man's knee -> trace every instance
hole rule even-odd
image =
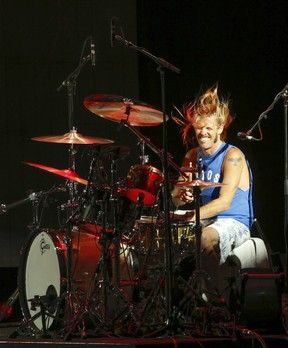
[[[219,249],[219,236],[217,231],[216,229],[207,227],[202,230],[201,241],[201,246],[202,250],[205,254],[209,254],[213,252],[216,252],[218,255]]]

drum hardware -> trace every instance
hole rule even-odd
[[[37,295],[35,295],[33,299],[29,300],[30,304],[31,302],[31,308],[30,306],[31,311],[36,311],[37,306],[38,307],[40,308],[40,312],[33,317],[31,319],[35,320],[40,317],[41,319],[42,326],[42,330],[43,334],[42,337],[46,337],[47,332],[46,321],[47,320],[46,315],[50,316],[52,319],[56,319],[56,318],[53,314],[58,304],[59,300],[60,299],[56,296],[46,295],[41,296]]]
[[[211,295],[218,300],[220,304],[222,300],[223,300],[217,288],[213,286],[211,277],[209,275],[205,270],[202,270],[201,253],[201,244],[202,226],[200,218],[201,189],[202,190],[208,187],[216,187],[221,186],[224,184],[210,183],[206,183],[200,180],[198,176],[201,171],[201,161],[198,160],[197,166],[198,170],[196,172],[196,179],[190,182],[187,185],[181,183],[178,187],[176,183],[175,187],[187,188],[191,189],[194,200],[195,206],[195,223],[194,227],[195,237],[195,269],[192,274],[190,278],[186,284],[191,291],[192,297],[187,301],[186,305],[191,306],[191,300],[195,303],[195,311],[198,306],[207,307],[207,302],[209,302],[207,295]],[[205,288],[205,284],[209,284],[213,288],[213,293],[209,290]],[[182,305],[185,306],[185,298]],[[181,185],[185,185],[186,186],[180,186]]]
[[[110,202],[112,202],[113,210],[112,208],[113,214],[113,218],[114,234],[115,256],[115,264],[116,284],[117,288],[120,288],[120,248],[121,238],[122,236],[121,231],[119,227],[118,214],[118,202],[117,189],[115,185],[116,181],[117,167],[117,162],[119,158],[114,158],[116,157],[112,156],[111,161],[111,168],[110,166],[111,178],[110,185],[112,189],[111,191],[111,195]]]
[[[1,204],[0,209],[0,214],[7,213],[10,209],[15,208],[30,201],[32,202],[33,218],[31,224],[28,225],[29,231],[30,229],[31,234],[36,232],[39,228],[39,219],[38,208],[41,201],[45,203],[42,204],[47,204],[45,201],[55,192],[59,190],[63,190],[61,188],[55,185],[52,188],[45,192],[41,191],[37,192],[31,192],[27,197],[23,199],[7,205],[5,204]],[[13,305],[19,296],[19,288],[17,287],[9,298],[7,302],[1,307],[0,314],[0,321],[4,320],[11,310]]]
[[[180,70],[161,58],[156,57],[146,50],[137,46],[118,35],[114,38],[123,43],[129,48],[135,49],[152,59],[158,66],[157,70],[160,74],[162,98],[162,106],[163,112],[157,112],[151,107],[147,110],[143,104],[139,102],[117,96],[100,95],[90,96],[85,99],[84,104],[90,111],[101,117],[107,118],[113,121],[120,122],[121,126],[125,125],[128,128],[141,139],[143,139],[148,146],[160,156],[162,160],[164,177],[163,184],[164,212],[165,254],[165,262],[166,266],[165,275],[165,290],[166,310],[164,322],[166,324],[164,329],[175,329],[177,321],[177,315],[173,301],[172,294],[172,289],[174,288],[173,275],[173,270],[171,238],[170,234],[171,230],[170,221],[170,210],[168,206],[169,199],[168,184],[170,182],[168,176],[168,164],[175,168],[180,175],[186,179],[190,177],[186,173],[173,162],[167,151],[167,141],[166,126],[167,116],[165,110],[165,76],[164,72],[167,68],[179,74]],[[163,123],[163,151],[158,149],[147,139],[139,132],[135,130],[134,126],[150,126],[155,125]],[[200,225],[200,219],[198,215],[196,228],[197,234],[196,242],[197,256],[197,271],[200,264],[200,248],[199,243],[201,231],[198,225]],[[196,202],[200,195],[200,192],[195,193]],[[198,184],[195,190],[193,187],[193,191],[201,191]],[[199,209],[197,214],[199,215]]]
[[[24,327],[30,327],[35,331],[41,333],[54,327],[62,330],[64,324],[72,324],[74,316],[81,304],[86,299],[82,297],[87,291],[89,284],[94,272],[94,265],[98,262],[100,248],[97,242],[96,236],[88,233],[80,233],[80,230],[74,228],[70,230],[72,235],[71,241],[73,248],[69,245],[66,234],[62,232],[40,230],[30,235],[22,251],[19,276],[19,290],[20,302],[26,322],[24,323]],[[73,273],[69,274],[68,267],[71,268],[72,261],[67,260],[72,255],[73,261]],[[72,295],[72,281],[74,286]],[[73,279],[67,279],[72,275]],[[74,315],[71,319],[71,311]],[[43,317],[46,319],[43,324]],[[60,328],[56,326],[62,324]],[[70,308],[66,306],[74,307]]]
[[[0,214],[6,213],[8,211],[13,208],[17,207],[30,201],[32,201],[32,203],[37,202],[39,201],[39,197],[40,199],[43,195],[43,192],[32,192],[27,197],[23,199],[7,205],[5,204],[1,204],[0,207]],[[36,221],[35,222],[38,222],[38,216],[35,216]],[[34,214],[33,216],[33,222],[34,222]]]
[[[45,192],[41,191],[37,192],[32,192],[25,198],[7,205],[5,204],[1,204],[0,207],[0,214],[1,214],[5,213],[11,209],[15,208],[30,201],[32,202],[32,223],[28,226],[30,230],[30,231],[34,231],[38,229],[39,227],[39,215],[38,210],[40,201],[43,201],[45,205],[50,196],[54,194],[54,192],[61,191],[62,191],[62,187],[61,186],[54,185],[52,188]]]
[[[51,173],[63,177],[67,179],[67,183],[66,184],[69,190],[70,202],[74,202],[75,196],[76,198],[77,188],[77,184],[79,183],[83,185],[87,185],[87,180],[81,178],[75,171],[75,169],[64,169],[62,170],[40,164],[28,162],[23,162],[23,163]],[[75,168],[75,158],[74,160],[75,153],[72,148],[70,149],[72,166],[71,168]]]
[[[152,206],[156,204],[158,195],[162,185],[163,179],[163,175],[161,171],[157,169],[150,165],[146,164],[147,165],[136,165],[131,167],[127,177],[125,193],[126,197],[130,199],[131,201],[136,202],[139,200],[139,196],[143,196],[143,204],[146,206]]]
[[[0,322],[1,322],[6,319],[11,315],[15,301],[18,299],[19,295],[19,291],[18,286],[10,296],[6,302],[0,306]]]
[[[62,186],[58,186],[54,185],[51,189],[45,192],[41,191],[37,193],[33,192],[25,199],[21,201],[12,204],[6,207],[6,209],[17,206],[21,203],[23,203],[29,200],[32,200],[33,210],[33,219],[32,223],[28,227],[32,235],[39,230],[38,207],[41,200],[44,205],[49,203],[45,202],[49,199],[49,197],[59,190],[62,191]],[[36,320],[41,316],[41,319],[43,327],[43,334],[46,334],[46,320],[44,323],[45,314],[53,318],[53,315],[45,310],[47,306],[47,301],[48,295],[42,296],[36,294],[32,300],[31,298],[31,310],[35,310],[38,305],[41,311],[31,318],[26,323],[23,327],[29,327],[30,324]],[[19,294],[18,287],[14,293],[11,297],[14,303],[15,297],[17,298]],[[43,251],[47,249],[47,244],[40,244]],[[49,296],[49,304],[51,305],[51,296]],[[54,296],[54,301],[58,302],[58,299],[55,300],[56,296]],[[50,310],[51,313],[51,306]],[[48,247],[49,250],[49,244]]]
[[[72,229],[73,257],[73,271],[72,275],[73,291],[73,298],[68,298],[66,272],[67,268],[68,248],[65,234],[54,231],[41,231],[36,234],[30,235],[22,254],[22,258],[19,282],[20,286],[20,301],[26,322],[23,324],[23,328],[30,328],[40,334],[53,333],[52,328],[56,334],[65,335],[65,341],[72,334],[75,328],[85,327],[85,320],[94,321],[96,326],[102,330],[113,319],[115,323],[122,320],[126,316],[133,317],[133,307],[131,303],[134,272],[131,268],[134,262],[128,248],[125,244],[121,246],[121,289],[114,285],[115,274],[112,262],[115,255],[115,249],[112,244],[113,234],[109,237],[108,232],[102,239],[92,234],[83,232],[80,227]],[[67,299],[72,300],[73,310],[73,317],[71,318],[67,310]],[[104,278],[102,266],[107,270],[107,279]],[[117,312],[118,317],[111,317],[111,310]],[[105,253],[107,257],[103,259],[102,247],[106,248]],[[115,302],[117,298],[116,308],[111,307],[111,301]],[[103,304],[108,300],[107,312]],[[103,291],[109,293],[109,297],[103,293]],[[98,316],[101,320],[97,321]],[[43,247],[39,248],[42,243]]]
[[[165,258],[166,267],[164,272],[165,276],[158,279],[159,284],[159,288],[163,287],[165,282],[165,295],[160,295],[160,291],[154,292],[150,292],[151,299],[153,296],[153,302],[155,303],[159,300],[159,306],[163,308],[165,305],[162,300],[165,299],[167,312],[160,316],[164,323],[166,322],[168,326],[175,325],[175,322],[178,321],[177,317],[178,313],[170,306],[174,301],[170,292],[174,287],[174,275],[172,274],[169,279],[168,273],[173,273],[172,266],[167,265],[167,261],[170,257],[170,263],[173,256],[171,250],[173,244],[167,240],[167,232],[164,232],[165,236],[165,253],[169,254],[171,252],[171,255],[165,255],[164,260]],[[125,125],[127,127],[141,139],[155,152],[156,152],[161,158],[163,154],[162,150],[157,149],[150,141],[150,140],[145,138],[140,132],[133,127],[131,125],[126,119],[130,120],[129,115],[130,108],[128,106],[125,110],[125,116],[121,117],[120,121],[121,125]],[[180,175],[186,179],[191,176],[187,173],[187,168],[180,168],[172,161],[172,157],[168,155],[168,162],[178,171]],[[197,183],[193,181],[190,188],[193,186],[200,186],[202,190],[209,185],[201,183],[198,179]],[[139,187],[131,187],[137,189],[136,193],[132,198],[132,202],[136,203],[135,202],[142,191],[139,190]],[[140,273],[136,283],[140,284],[143,280],[143,276],[146,270],[143,268]],[[131,177],[135,176],[133,170],[136,169],[142,170],[146,166],[141,165],[131,169],[132,173]],[[136,185],[126,185],[124,196],[128,197],[127,196],[127,192],[131,186]],[[190,173],[196,171],[192,168],[188,168]],[[107,117],[102,112],[101,116],[101,109],[99,113],[100,116]],[[148,251],[146,256],[146,265],[148,259],[149,251]],[[151,323],[146,322],[142,325],[150,325]],[[190,285],[191,284],[185,283],[189,288]],[[148,190],[144,190],[144,196],[147,191]],[[170,229],[169,234],[172,233]],[[157,296],[161,296],[158,299]],[[147,313],[147,317],[150,315]],[[185,184],[188,182],[186,180]],[[171,237],[169,235],[168,239]],[[186,304],[184,302],[183,306]],[[166,313],[166,318],[164,317]],[[137,311],[137,308],[134,309]],[[122,191],[121,193],[123,193],[123,189]],[[166,227],[165,226],[164,231]],[[113,117],[115,116],[110,116]],[[144,205],[145,207],[145,202]],[[165,207],[164,210],[165,212]],[[168,263],[169,265],[169,260]],[[144,264],[145,266],[145,261]],[[141,307],[141,302],[140,305]]]
[[[131,48],[141,53],[151,59],[156,63],[160,78],[161,88],[161,94],[162,110],[159,114],[159,120],[161,118],[163,125],[163,151],[155,151],[160,156],[162,161],[162,170],[164,175],[163,186],[163,197],[165,242],[165,256],[166,266],[165,289],[166,309],[165,328],[174,330],[176,320],[172,294],[172,289],[174,288],[173,279],[173,267],[171,247],[170,222],[170,212],[169,205],[170,199],[168,183],[169,183],[168,168],[168,163],[176,168],[176,164],[171,159],[167,149],[167,123],[166,106],[165,83],[165,73],[167,69],[176,73],[180,73],[180,69],[165,60],[150,53],[148,50],[133,44],[119,35],[115,35],[115,39],[126,45],[126,47]],[[130,114],[129,118],[122,118],[121,122],[123,123],[131,129],[134,121]],[[152,150],[156,148],[150,142],[144,141]],[[145,117],[141,117],[142,121]],[[144,140],[142,136],[140,138]],[[177,166],[179,170],[181,169]],[[186,177],[185,172],[184,175]]]
[[[46,337],[47,331],[51,325],[50,324],[50,320],[57,322],[62,321],[69,325],[73,320],[78,309],[79,303],[76,293],[73,288],[73,255],[74,253],[72,236],[73,228],[72,226],[75,222],[76,209],[66,222],[66,226],[63,230],[64,232],[62,241],[66,248],[66,264],[65,289],[62,294],[59,286],[58,292],[54,286],[50,284],[46,290],[45,288],[45,295],[34,294],[34,298],[27,299],[31,304],[29,311],[35,311],[38,306],[40,311],[34,315],[26,322],[25,326],[30,327],[31,323],[37,323],[36,326],[37,330],[40,329],[42,337]],[[51,240],[46,241],[45,237],[40,239],[40,253],[43,255],[51,250]],[[65,320],[54,314],[55,313],[62,305],[65,311]],[[58,243],[54,246],[58,249]],[[41,318],[41,322],[37,322],[40,318]]]
[[[185,178],[189,177],[185,172],[180,169],[174,162],[171,155],[167,153],[167,157],[165,156],[166,150],[163,151],[159,149],[146,137],[138,130],[131,126],[131,124],[126,121],[122,120],[121,123],[130,129],[138,138],[143,140],[147,146],[151,149],[161,158],[163,162],[164,174],[162,186],[163,192],[164,214],[164,219],[165,251],[165,261],[166,267],[164,280],[165,286],[166,314],[164,328],[167,327],[171,328],[175,325],[175,321],[177,321],[176,314],[173,304],[172,289],[174,289],[173,280],[172,244],[171,235],[170,214],[168,206],[169,199],[168,186],[169,180],[167,177],[168,173],[167,166],[168,163],[175,169],[177,170],[179,174]],[[165,115],[165,112],[162,114]],[[165,165],[166,160],[167,164]]]
[[[111,149],[104,149],[102,154],[110,153],[111,163],[111,184],[105,183],[109,188],[109,193],[104,194],[101,200],[94,202],[100,206],[101,218],[101,230],[99,236],[99,244],[101,251],[101,255],[99,259],[94,273],[91,291],[87,296],[85,303],[79,307],[77,314],[75,315],[67,332],[66,337],[70,335],[75,328],[79,320],[84,316],[95,317],[99,319],[94,325],[99,326],[108,325],[111,313],[111,303],[108,303],[110,293],[116,299],[119,307],[119,300],[124,307],[123,309],[120,305],[121,311],[113,320],[116,321],[129,316],[133,319],[133,307],[131,298],[124,291],[123,286],[127,286],[127,281],[121,279],[121,251],[121,245],[122,236],[117,214],[118,202],[118,197],[116,194],[115,180],[117,169],[116,161],[123,157],[118,155],[120,147]],[[101,169],[102,161],[94,155],[92,161],[91,160],[88,183],[84,192],[84,203],[87,198],[87,193],[91,187],[93,174],[95,174],[95,168],[97,162],[96,178],[100,176],[100,180],[107,177],[101,173],[105,168]],[[108,204],[111,204],[113,219],[112,224],[114,227],[112,232],[107,230]],[[95,193],[92,188],[92,198]],[[80,213],[83,206],[82,203],[80,207]],[[113,246],[113,259],[111,252]],[[95,312],[95,307],[100,310]],[[131,279],[128,283],[132,284]]]
[[[164,177],[168,175],[166,160],[172,166],[185,178],[187,178],[186,173],[179,168],[172,160],[172,156],[168,155],[164,145],[164,151],[157,148],[149,139],[145,137],[137,130],[132,126],[150,126],[158,124],[165,123],[167,118],[166,113],[144,108],[139,102],[136,109],[134,106],[136,104],[129,100],[123,100],[123,98],[112,96],[98,95],[100,96],[91,96],[86,98],[84,104],[89,110],[98,115],[105,118],[111,119],[120,123],[120,127],[124,125],[130,129],[138,138],[143,140],[163,161],[164,173]],[[168,189],[167,184],[170,181],[166,178],[163,182],[164,202],[164,214],[166,211],[165,222],[165,241],[167,244],[165,250],[166,255],[165,259],[167,268],[165,281],[167,312],[168,322],[172,316],[172,295],[169,293],[173,290],[172,277],[172,262],[170,234],[170,224],[168,204],[169,198],[167,193]],[[145,194],[148,191],[142,192],[136,191],[136,195],[131,198],[137,199],[140,192]],[[145,204],[145,195],[144,197],[144,206]]]
[[[67,87],[68,109],[68,122],[70,133],[65,133],[60,139],[57,137],[52,138],[52,142],[62,142],[70,144],[69,155],[69,170],[75,173],[76,169],[75,164],[75,157],[76,151],[74,147],[75,144],[95,143],[96,141],[101,144],[105,143],[109,143],[114,142],[107,139],[93,139],[89,137],[83,137],[77,134],[77,131],[74,125],[74,96],[76,93],[76,87],[77,79],[81,71],[81,70],[88,61],[91,61],[91,53],[85,57],[84,54],[85,48],[88,42],[92,42],[92,37],[87,37],[84,42],[78,66],[71,72],[65,80],[61,83],[57,89],[57,92],[60,92],[65,85]],[[78,182],[79,181],[71,179],[69,190],[71,203],[73,202],[75,197],[77,193],[77,186],[74,181]],[[46,137],[45,141],[51,141],[51,137]],[[84,185],[88,183],[81,180]],[[43,138],[39,140],[44,140]],[[65,139],[63,142],[63,138]]]
[[[149,155],[145,155],[145,143],[144,141],[140,139],[138,143],[138,145],[140,144],[141,151],[140,160],[142,165],[148,164],[149,162]]]
[[[91,213],[92,206],[95,204],[102,204],[105,199],[101,196],[102,200],[95,202],[95,187],[98,188],[98,180],[96,184],[93,183],[96,176],[99,181],[99,178],[103,182],[103,178],[101,174],[103,170],[99,164],[98,155],[98,148],[93,147],[91,150],[92,155],[92,159],[90,163],[88,178],[86,185],[81,197],[81,204],[79,208],[78,217],[79,221],[85,221],[89,213]],[[94,215],[92,221],[99,221],[94,219]],[[96,170],[96,164],[98,164]],[[95,175],[97,170],[97,176]],[[92,213],[93,215],[93,210]]]

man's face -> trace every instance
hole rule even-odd
[[[206,152],[208,154],[213,154],[218,148],[221,142],[220,135],[221,134],[223,130],[223,126],[219,126],[218,124],[215,116],[209,116],[211,117],[207,117],[202,120],[195,123],[193,125],[195,132],[196,138],[200,147],[203,149],[204,153]]]

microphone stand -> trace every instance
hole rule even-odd
[[[260,121],[261,123],[262,119],[266,119],[268,118],[267,114],[271,111],[272,111],[275,105],[282,96],[284,99],[286,94],[286,98],[287,100],[288,87],[288,83],[275,97],[273,101],[270,105],[265,111],[261,113],[257,121],[252,127],[252,128],[248,130],[245,134],[247,136],[251,135],[252,132],[256,126],[258,126],[260,130]],[[287,139],[286,132],[285,133],[285,145],[286,143]],[[262,136],[261,135],[261,139],[258,139],[254,138],[254,140],[262,140]],[[285,152],[287,151],[287,147],[285,146]],[[285,119],[284,122],[286,121],[285,112],[284,114]],[[286,125],[285,123],[285,127],[286,129]],[[285,155],[285,159],[287,158]],[[284,103],[285,105],[285,100]]]
[[[288,291],[288,281],[287,277],[288,265],[288,123],[287,119],[288,115],[287,116],[288,92],[288,84],[286,84],[284,88],[276,95],[273,101],[267,109],[267,110],[260,114],[258,121],[253,125],[253,127],[245,134],[250,135],[257,124],[259,126],[260,122],[263,118],[267,119],[267,115],[274,107],[280,98],[283,98],[284,106],[284,164],[285,168],[284,179],[284,234],[286,257],[286,291]]]
[[[88,41],[91,40],[91,36],[85,39],[80,57],[80,61],[78,65],[58,87],[56,92],[60,92],[65,85],[67,87],[68,105],[68,120],[69,130],[72,134],[78,132],[74,125],[74,100],[73,98],[76,93],[76,81],[82,69],[87,62],[92,61],[91,53],[85,57],[83,54],[84,50]],[[75,157],[76,151],[74,150],[74,146],[73,141],[70,146],[69,167],[69,169],[75,171]],[[71,199],[73,201],[74,194],[76,190],[76,183],[70,183],[69,187]]]
[[[59,86],[57,89],[57,92],[60,92],[63,87],[65,86],[67,87],[68,103],[69,128],[70,131],[73,127],[74,120],[73,119],[74,110],[73,95],[75,95],[76,85],[76,81],[82,69],[87,62],[91,61],[91,54],[88,55],[83,57],[83,52],[85,48],[86,44],[91,38],[92,37],[88,37],[85,41],[83,47],[80,59],[80,61],[78,65],[68,76]]]
[[[285,210],[284,229],[284,236],[286,252],[286,291],[288,287],[287,270],[288,272],[288,243],[287,238],[288,230],[288,129],[287,120],[288,114],[287,116],[288,98],[288,85],[285,87],[287,87],[284,93],[282,94],[284,103],[284,120],[285,144],[284,153],[285,167],[284,188],[284,206]]]
[[[161,154],[164,178],[163,185],[163,198],[164,220],[165,253],[166,275],[165,282],[166,304],[166,324],[169,326],[174,325],[175,315],[173,319],[173,302],[172,293],[174,286],[173,275],[172,244],[170,216],[169,202],[170,202],[169,182],[168,167],[167,136],[166,109],[165,79],[165,69],[168,69],[176,73],[180,73],[180,69],[174,66],[170,63],[159,57],[156,57],[145,49],[137,46],[121,37],[120,35],[115,35],[115,40],[122,42],[128,47],[134,49],[152,59],[158,66],[157,70],[160,74],[163,120],[163,151]]]

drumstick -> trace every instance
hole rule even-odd
[[[188,176],[189,182],[193,181],[193,172],[192,171],[188,173]],[[193,168],[192,162],[189,162],[189,168]]]

